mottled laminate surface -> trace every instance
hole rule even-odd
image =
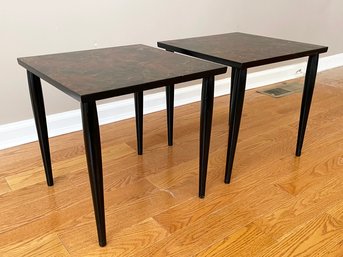
[[[163,86],[167,84],[174,84],[201,78],[208,76],[225,73],[227,68],[223,66],[200,60],[167,52],[159,49],[143,45],[132,45],[126,46],[73,52],[39,56],[18,58],[18,63],[31,72],[78,100],[97,100]]]
[[[191,38],[158,42],[159,47],[172,51],[178,52],[233,67],[242,68],[246,68],[258,66],[271,63],[283,61],[326,52],[329,47],[297,42],[267,37],[236,32],[224,34]]]

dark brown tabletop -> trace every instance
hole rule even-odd
[[[18,58],[18,63],[29,71],[53,85],[79,101],[84,100],[97,100],[115,96],[127,94],[163,86],[170,84],[174,84],[201,78],[225,73],[227,68],[223,66],[194,58],[179,55],[171,53],[155,48],[143,45],[132,45],[130,46],[125,46],[57,54],[29,57]]]
[[[158,46],[167,50],[181,53],[222,64],[233,67],[240,68],[248,68],[276,62],[278,62],[298,58],[321,53],[327,52],[328,47],[286,40],[272,38],[248,34],[236,32],[224,34],[175,40],[157,42]]]

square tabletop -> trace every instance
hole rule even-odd
[[[158,42],[158,46],[167,50],[181,53],[218,63],[237,68],[248,68],[302,57],[327,52],[328,47],[304,43],[267,37],[236,32],[224,34],[191,38]]]
[[[128,46],[124,46],[100,49],[64,53],[38,56],[18,58],[18,63],[37,76],[63,91],[67,94],[80,101],[98,100],[145,90],[163,86],[221,74],[226,72],[227,67],[209,62],[190,57],[175,54],[159,49],[143,45],[132,45]]]

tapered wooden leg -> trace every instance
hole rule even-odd
[[[45,110],[43,97],[41,83],[40,78],[28,71],[27,72],[28,82],[31,101],[37,133],[38,135],[41,153],[45,170],[46,179],[48,187],[53,185],[53,179],[51,161],[49,145],[48,135]]]
[[[168,146],[172,146],[173,144],[173,127],[174,109],[174,89],[175,91],[174,85],[170,85],[166,86],[166,91],[167,115],[167,122],[168,140]],[[167,50],[166,51],[172,52],[174,51]]]
[[[167,112],[167,118],[168,136],[168,145],[171,146],[173,145],[173,126],[174,108],[174,85],[168,85],[170,86],[166,86],[166,94]]]
[[[296,156],[300,156],[303,144],[306,128],[308,118],[312,99],[317,71],[319,57],[318,53],[317,55],[310,56],[308,61],[306,73],[301,107],[299,126],[298,131],[298,136],[296,150]]]
[[[230,109],[230,123],[227,154],[226,166],[225,179],[225,183],[230,183],[233,164],[235,153],[237,142],[239,131],[242,112],[245,92],[247,69],[237,69],[235,76],[232,95],[231,98]]]
[[[82,118],[85,147],[88,169],[90,183],[92,195],[94,210],[96,221],[99,245],[104,247],[106,244],[106,235],[105,220],[104,203],[103,182],[102,165],[101,148],[99,128],[98,118],[96,106],[96,102],[82,102],[81,104]]]
[[[202,91],[201,102],[201,106],[200,129],[200,146],[199,169],[199,197],[204,199],[205,195],[206,182],[208,163],[208,158],[209,152],[211,131],[213,110],[214,90],[214,76],[203,79]]]
[[[139,92],[134,93],[135,106],[136,122],[136,126],[137,144],[137,149],[138,155],[142,155],[143,151],[143,91]]]
[[[231,117],[231,111],[233,107],[232,107],[234,104],[232,95],[233,96],[235,93],[235,88],[236,90],[235,84],[238,84],[236,83],[238,82],[235,83],[235,79],[237,79],[236,76],[237,72],[237,68],[232,67],[231,72],[231,82],[230,97],[230,101],[229,116],[229,120],[228,124],[230,125]]]

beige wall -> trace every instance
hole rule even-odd
[[[32,113],[27,88],[25,71],[16,62],[16,57],[112,46],[140,43],[156,46],[156,41],[170,39],[239,31],[319,44],[328,45],[330,50],[329,55],[343,52],[343,36],[341,32],[343,23],[343,2],[339,0],[308,0],[296,1],[286,0],[242,1],[222,0],[175,0],[171,1],[155,0],[105,0],[101,1],[79,0],[61,0],[57,1],[35,0],[30,1],[14,0],[9,1],[1,0],[0,15],[0,68],[1,79],[0,110],[0,125],[25,119],[32,118]],[[78,103],[50,86],[43,85],[44,90],[47,113],[51,114],[78,108]]]

